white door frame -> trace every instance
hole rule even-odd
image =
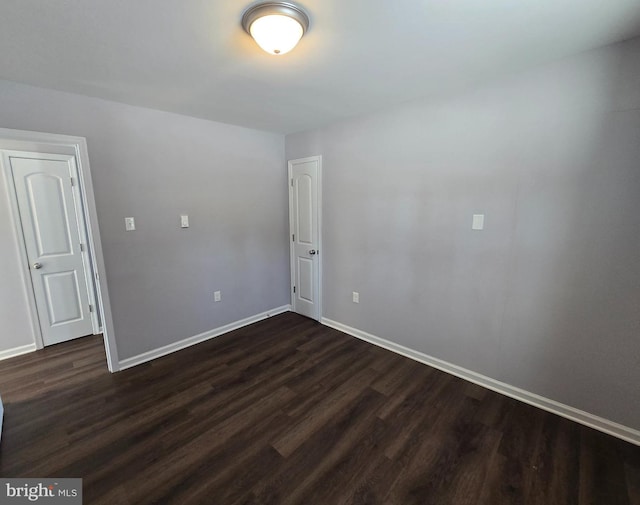
[[[322,268],[324,252],[322,242],[322,155],[307,157],[288,161],[288,180],[287,180],[289,199],[289,235],[288,237],[290,249],[290,296],[292,311],[295,306],[295,295],[293,291],[295,282],[295,261],[294,244],[292,238],[292,234],[294,229],[293,216],[293,190],[291,182],[292,180],[292,163],[298,163],[318,161],[318,175],[317,186],[318,196],[317,201],[318,223],[318,243],[316,259],[318,262],[318,321],[322,321],[323,313],[323,272]]]
[[[47,154],[65,154],[74,156],[78,179],[79,196],[81,200],[82,215],[80,219],[84,221],[91,260],[89,267],[93,281],[102,328],[108,368],[112,372],[119,371],[119,364],[107,284],[103,253],[98,224],[86,139],[81,137],[0,128],[0,150],[13,151],[39,152]],[[44,347],[26,249],[17,203],[13,179],[9,165],[3,163],[4,180],[8,191],[12,217],[14,224],[14,234],[21,266],[21,273],[27,298],[33,337],[38,350]]]

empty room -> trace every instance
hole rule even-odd
[[[0,0],[0,503],[137,504],[640,505],[640,2],[636,0],[345,0],[259,1],[145,0]]]

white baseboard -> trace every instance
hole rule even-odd
[[[523,402],[569,419],[637,445],[640,445],[640,431],[625,426],[592,414],[510,385],[472,371],[381,338],[360,330],[326,318],[322,318],[321,323],[365,341],[428,365],[486,388]]]
[[[35,351],[37,350],[36,343],[26,345],[17,347],[3,351],[0,351],[0,360],[2,360],[10,358],[31,352]]]
[[[264,319],[280,314],[291,310],[291,305],[285,305],[228,324],[223,326],[179,341],[135,356],[119,361],[120,372],[121,371],[183,349],[229,332],[243,327]]]

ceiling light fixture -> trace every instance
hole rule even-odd
[[[299,7],[289,2],[265,2],[253,6],[247,9],[242,16],[242,25],[246,32],[250,34],[261,48],[270,54],[279,55],[285,54],[294,48],[309,27],[309,16]]]

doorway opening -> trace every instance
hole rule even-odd
[[[14,227],[15,241],[20,263],[35,344],[37,349],[90,334],[103,334],[108,369],[115,373],[119,368],[100,237],[87,149],[86,140],[80,137],[4,129],[0,129],[0,161],[8,194]]]

